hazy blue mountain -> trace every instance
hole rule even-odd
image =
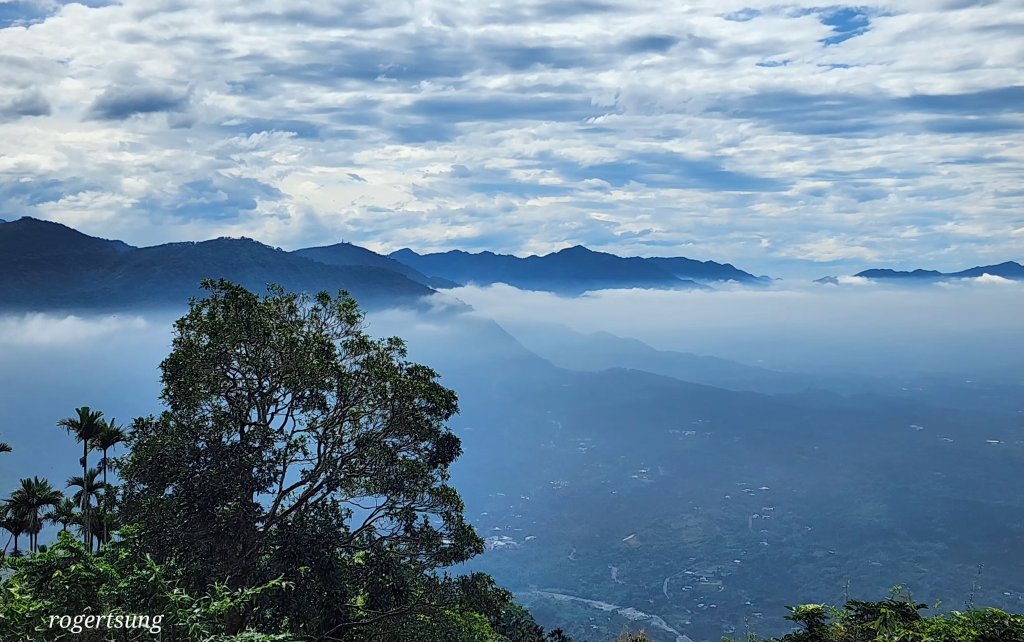
[[[174,243],[136,249],[123,243],[91,237],[60,224],[25,218],[0,226],[0,302],[8,309],[47,309],[110,308],[126,306],[182,305],[190,296],[202,295],[198,285],[202,278],[225,278],[261,292],[269,282],[279,283],[287,289],[306,292],[347,290],[366,307],[411,304],[434,291],[390,269],[360,265],[344,266],[330,265],[278,250],[249,239],[219,239],[202,242]]]
[[[680,278],[691,279],[701,281],[726,281],[730,280],[747,283],[762,282],[769,281],[768,277],[759,277],[739,269],[728,263],[719,263],[712,261],[702,261],[681,257],[652,257],[644,260]]]
[[[1008,261],[994,265],[972,267],[961,271],[945,273],[933,270],[916,269],[912,271],[900,271],[889,269],[870,269],[857,273],[856,276],[874,279],[893,279],[931,281],[949,278],[973,278],[982,276],[986,274],[1011,279],[1024,279],[1024,265],[1013,261]]]
[[[703,286],[693,281],[679,278],[641,258],[624,258],[611,254],[593,251],[581,246],[576,246],[542,256],[519,257],[488,252],[470,253],[458,250],[422,255],[406,248],[393,252],[389,256],[426,274],[464,283],[488,284],[503,283],[526,289],[576,294],[589,290],[613,288],[699,288]]]
[[[564,626],[583,639],[612,639],[637,611],[655,616],[694,639],[714,640],[749,621],[765,634],[785,631],[785,600],[842,599],[847,580],[852,594],[884,594],[894,582],[906,583],[922,598],[961,604],[984,563],[986,583],[976,591],[978,602],[1007,606],[1022,598],[1015,582],[1024,566],[1013,544],[1024,532],[1024,512],[1013,481],[1019,462],[1019,387],[988,387],[951,379],[885,394],[845,395],[819,390],[773,395],[723,389],[624,367],[582,373],[529,355],[530,348],[550,357],[533,335],[511,325],[517,343],[498,326],[468,317],[453,317],[424,333],[410,333],[412,356],[432,364],[459,394],[462,410],[455,424],[465,450],[452,479],[465,496],[468,513],[491,549],[468,567],[488,571],[527,602],[544,624]],[[645,352],[641,346],[603,334],[578,336],[553,334],[548,342],[576,341],[577,351],[622,349],[624,363]],[[641,624],[658,642],[676,640],[643,620]],[[618,610],[564,602],[564,596],[597,601]]]
[[[1013,261],[1009,261],[998,264],[980,267],[975,267],[951,274],[949,276],[968,278],[981,276],[987,274],[1010,279],[1024,279],[1024,265]]]
[[[339,266],[363,266],[384,268],[400,274],[413,281],[432,288],[447,288],[458,287],[459,283],[436,277],[430,277],[409,266],[394,259],[353,244],[344,242],[332,245],[304,248],[291,252],[293,254],[325,264]]]
[[[184,290],[195,290],[194,284],[204,276],[223,277],[255,290],[263,290],[267,282],[275,282],[290,290],[313,292],[325,289],[329,291],[347,290],[362,303],[371,304],[407,302],[431,293],[430,289],[388,269],[368,266],[332,266],[278,250],[249,239],[223,238],[204,242],[169,244],[140,249],[127,255],[115,276],[118,281],[125,281],[151,292],[163,291],[156,297],[164,301],[171,294],[165,289],[172,286],[180,292],[175,295],[179,300]]]
[[[569,369],[585,371],[597,371],[619,367],[635,369],[672,377],[680,380],[714,386],[731,390],[745,390],[771,393],[794,392],[821,386],[823,381],[810,375],[783,373],[739,363],[725,359],[683,352],[658,350],[637,339],[620,337],[607,332],[585,333],[577,332],[563,325],[548,323],[516,323],[504,322],[504,326],[526,347],[558,366]]]
[[[17,257],[22,261],[36,259],[40,261],[98,259],[104,256],[112,257],[135,248],[117,240],[109,240],[89,236],[62,224],[25,217],[5,225],[4,231],[0,238],[0,254]]]
[[[0,305],[7,307],[50,307],[90,302],[93,298],[87,293],[115,270],[123,256],[133,249],[119,241],[112,241],[88,236],[64,225],[25,217],[3,225],[0,229]]]
[[[929,280],[937,280],[943,278],[945,275],[939,271],[918,269],[911,271],[900,271],[889,269],[869,269],[857,273],[855,276],[873,279],[906,279]]]

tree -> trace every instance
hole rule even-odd
[[[20,479],[20,485],[11,495],[7,502],[9,508],[13,513],[22,517],[25,525],[25,531],[30,536],[29,549],[31,553],[37,550],[38,542],[38,535],[43,525],[43,510],[48,507],[56,506],[64,496],[57,490],[53,488],[49,481],[37,477]]]
[[[364,316],[348,294],[307,296],[288,293],[273,285],[263,298],[227,281],[206,281],[207,298],[190,302],[189,312],[176,322],[172,352],[161,364],[165,412],[133,421],[128,439],[129,451],[121,460],[123,540],[120,545],[150,554],[158,563],[171,565],[185,588],[200,591],[217,580],[234,589],[257,586],[281,575],[297,588],[262,610],[247,606],[229,614],[229,634],[244,630],[261,615],[301,622],[302,635],[340,639],[363,627],[429,612],[443,582],[434,573],[483,552],[482,540],[464,520],[462,498],[447,484],[449,465],[461,454],[461,443],[444,423],[458,411],[456,393],[440,385],[433,369],[407,361],[404,343],[398,338],[373,339],[362,331]]]
[[[69,525],[79,521],[79,516],[76,512],[77,503],[72,499],[65,497],[62,502],[56,505],[43,516],[48,520],[55,524],[60,524],[62,527],[62,532],[66,532]]]
[[[9,500],[5,500],[0,506],[0,528],[2,528],[10,533],[10,537],[3,549],[3,554],[6,555],[7,546],[13,541],[13,546],[12,557],[19,557],[21,554],[18,545],[20,535],[24,534],[28,528],[28,521],[27,517],[23,512],[13,509]]]
[[[107,476],[109,465],[108,455],[110,449],[124,442],[127,436],[122,427],[116,425],[115,420],[111,419],[110,421],[104,421],[98,433],[95,438],[94,447],[102,452],[103,456],[100,462],[99,468],[103,473],[103,481],[106,486],[108,481]]]
[[[60,420],[57,425],[63,428],[70,434],[74,434],[76,440],[82,443],[83,451],[81,462],[84,479],[88,474],[88,453],[92,448],[95,440],[105,423],[102,419],[102,412],[92,410],[87,406],[76,408],[76,416]],[[92,545],[91,533],[89,529],[90,497],[88,493],[81,494],[83,522],[83,540],[91,551]]]
[[[100,468],[103,474],[103,486],[104,490],[103,501],[104,518],[99,522],[102,526],[102,542],[107,543],[110,538],[109,525],[114,512],[113,497],[113,490],[108,481],[108,471],[110,467],[109,450],[125,441],[127,435],[121,427],[116,425],[115,419],[105,421],[95,440],[95,447],[102,452],[103,456],[100,463]]]
[[[83,541],[91,552],[93,548],[94,532],[92,528],[94,521],[91,508],[92,501],[99,498],[101,491],[105,491],[105,487],[99,479],[100,471],[95,468],[91,468],[86,471],[84,476],[71,476],[66,483],[67,487],[79,489],[73,494],[73,500],[83,508],[78,520],[83,534]]]
[[[13,451],[12,447],[8,444],[4,442],[0,442],[0,453],[8,453]]]

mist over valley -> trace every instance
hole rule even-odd
[[[977,284],[915,291],[807,286],[706,291],[608,290],[572,297],[495,285],[444,290],[415,308],[377,310],[366,318],[373,336],[400,336],[408,342],[409,357],[439,371],[442,383],[458,392],[461,411],[451,424],[465,451],[453,468],[453,483],[465,499],[467,515],[489,548],[461,570],[486,570],[531,608],[538,621],[590,639],[607,639],[627,627],[643,627],[652,640],[713,639],[752,627],[762,634],[785,632],[784,605],[804,600],[883,594],[898,581],[922,599],[961,608],[967,599],[1010,609],[1021,608],[1024,566],[1015,544],[1024,533],[1024,511],[1015,482],[1024,456],[1023,348],[1021,284]],[[0,485],[11,486],[22,476],[39,473],[60,481],[74,472],[79,448],[54,424],[72,408],[87,403],[123,421],[160,411],[158,365],[170,349],[171,323],[182,307],[109,314],[8,314],[0,318],[0,438],[16,449],[1,462]]]

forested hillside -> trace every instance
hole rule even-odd
[[[464,519],[462,499],[448,482],[448,467],[461,453],[460,441],[445,424],[458,408],[456,394],[437,383],[434,370],[408,361],[400,338],[373,340],[359,330],[363,315],[351,297],[322,294],[312,300],[274,288],[262,298],[232,283],[207,281],[208,297],[195,303],[177,323],[172,351],[161,365],[164,411],[132,421],[126,430],[97,410],[84,406],[54,424],[82,444],[81,474],[66,481],[75,492],[66,498],[47,479],[25,479],[3,504],[3,524],[14,547],[4,558],[0,592],[0,640],[144,640],[207,641],[336,640],[568,641],[559,631],[546,632],[485,574],[451,576],[446,569],[483,551],[483,541]],[[38,537],[46,521],[63,525],[56,544],[48,545]]]

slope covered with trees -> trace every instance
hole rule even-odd
[[[4,559],[0,595],[0,640],[142,640],[159,628],[163,640],[424,640],[536,642],[569,638],[543,629],[486,575],[451,576],[446,569],[483,551],[483,541],[464,519],[460,494],[447,483],[449,466],[461,453],[460,441],[445,425],[458,408],[456,394],[438,383],[433,369],[408,361],[401,339],[372,339],[361,331],[362,312],[347,294],[309,298],[274,288],[262,298],[233,283],[206,281],[207,297],[191,303],[189,312],[176,323],[172,353],[161,363],[164,412],[135,419],[124,434],[100,412],[84,406],[58,424],[82,443],[81,473],[66,483],[77,490],[69,502],[44,479],[26,479],[3,505],[3,523],[15,547]],[[94,627],[76,631],[53,623],[52,617],[144,615],[150,616],[149,627]],[[66,527],[52,547],[39,544],[38,536],[46,519]],[[123,440],[127,450],[114,461],[108,455]],[[79,527],[80,540],[65,531],[70,523]],[[98,468],[89,466],[96,452],[102,455]]]

